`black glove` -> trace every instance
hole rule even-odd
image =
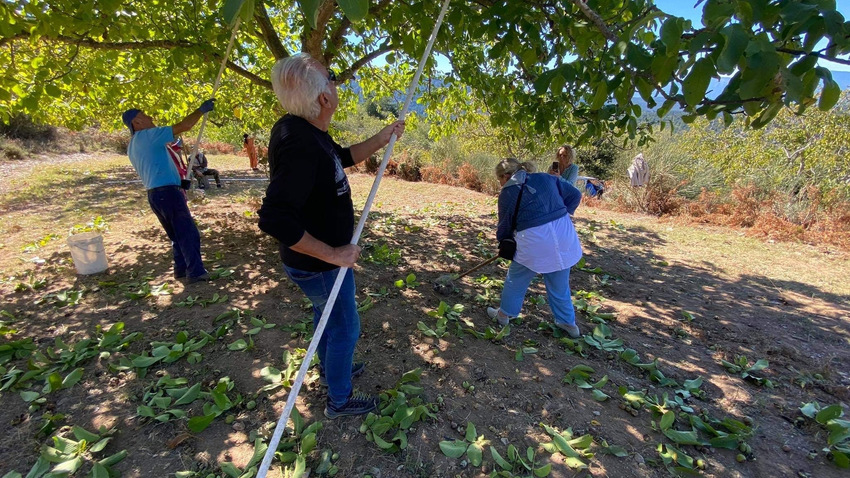
[[[513,260],[516,253],[517,246],[516,241],[512,238],[508,238],[500,241],[499,244],[499,249],[498,256],[505,259],[509,260]]]

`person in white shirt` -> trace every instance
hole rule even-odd
[[[525,295],[532,280],[538,273],[543,275],[549,303],[555,319],[555,325],[574,338],[581,337],[581,332],[576,324],[569,283],[570,268],[578,262],[582,255],[581,245],[570,216],[574,213],[581,200],[581,192],[561,177],[543,173],[529,173],[527,167],[511,157],[500,162],[496,168],[496,174],[502,186],[498,201],[499,221],[496,238],[501,242],[513,239],[516,243],[516,251],[506,277],[499,309],[487,308],[488,315],[504,326],[520,313]]]
[[[631,165],[627,170],[630,181],[631,187],[639,187],[647,185],[649,181],[650,173],[648,164],[641,153],[635,156]]]

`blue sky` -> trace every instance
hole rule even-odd
[[[689,19],[693,21],[695,25],[701,24],[702,7],[704,6],[704,2],[697,7],[696,0],[655,0],[656,6],[663,11],[671,14]],[[850,0],[836,0],[837,10],[847,19],[850,13]],[[840,71],[850,71],[850,66],[826,62],[822,62],[824,66],[833,70]]]

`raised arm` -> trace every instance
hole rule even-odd
[[[204,113],[214,110],[214,103],[215,99],[209,99],[203,103],[200,107],[180,121],[172,126],[173,135],[177,136],[191,129],[200,119]]]

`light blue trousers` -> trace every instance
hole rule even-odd
[[[549,304],[556,322],[575,326],[575,311],[572,303],[569,282],[570,268],[562,270],[543,274],[544,282],[546,289]],[[503,313],[511,317],[519,316],[527,290],[537,273],[513,260],[509,268],[502,293],[500,308]]]

